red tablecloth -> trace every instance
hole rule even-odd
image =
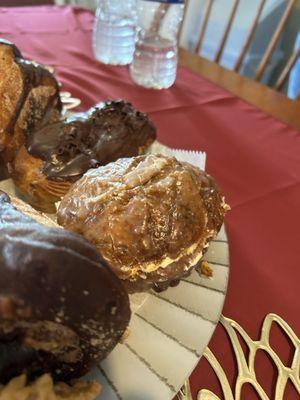
[[[300,133],[262,112],[212,83],[183,68],[179,68],[177,81],[171,89],[163,91],[146,90],[132,84],[127,67],[113,67],[102,65],[93,59],[91,44],[91,35],[93,16],[88,10],[45,6],[44,7],[0,9],[0,36],[15,42],[25,56],[55,67],[56,74],[63,83],[63,88],[82,100],[82,110],[101,100],[109,98],[123,98],[133,102],[135,106],[149,113],[157,125],[159,140],[169,146],[190,149],[205,150],[207,154],[207,170],[216,178],[232,208],[226,220],[230,247],[231,271],[228,293],[223,314],[238,321],[253,338],[257,337],[264,317],[269,312],[279,313],[296,331],[300,328],[299,307],[300,257]],[[218,328],[210,346],[229,371],[233,371],[232,357],[224,333]],[[192,376],[192,386],[193,392],[202,387],[217,389],[215,377],[202,360]],[[264,380],[268,380],[272,374],[262,361],[258,370]],[[298,398],[292,389],[286,398]],[[249,399],[253,396],[248,391],[244,398]],[[278,344],[283,350],[284,344],[278,338]]]

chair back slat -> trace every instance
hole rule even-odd
[[[290,58],[286,65],[275,84],[274,88],[277,90],[280,90],[284,84],[290,72],[300,55],[300,48],[296,49]]]
[[[201,25],[199,36],[195,47],[194,52],[198,54],[200,50],[201,46],[205,33],[207,25],[211,11],[213,0],[207,0],[205,9],[203,21]]]
[[[270,60],[272,56],[276,46],[292,12],[295,4],[298,0],[285,0],[286,6],[273,34],[261,59],[252,79],[256,81],[261,81]],[[247,53],[252,42],[266,4],[268,0],[259,0],[259,1],[253,21],[250,26],[240,52],[234,65],[233,71],[239,72],[244,61]],[[221,59],[238,9],[240,2],[239,0],[232,0],[232,6],[229,17],[213,61],[218,64]],[[201,22],[199,34],[194,49],[194,53],[199,55],[201,48],[207,29],[208,22],[211,15],[212,8],[214,4],[213,0],[206,0],[204,12]],[[287,62],[273,88],[279,90],[282,88],[299,56],[299,49],[294,51],[294,52]],[[184,17],[179,30],[179,38],[182,32],[183,25],[185,22],[188,8],[191,4],[190,0],[186,0],[186,5],[184,13]]]
[[[233,21],[239,4],[239,0],[234,0],[233,6],[231,10],[230,16],[223,35],[219,48],[214,59],[215,62],[219,62],[219,61],[221,57],[227,40],[231,27]]]
[[[272,55],[276,45],[285,26],[290,15],[294,5],[295,5],[296,0],[289,0],[288,4],[280,21],[268,46],[264,55],[256,71],[254,76],[254,80],[259,81],[260,81],[263,75],[269,61]]]
[[[254,19],[247,36],[244,43],[240,54],[234,66],[233,70],[237,72],[240,70],[242,64],[249,47],[254,35],[256,29],[266,1],[267,0],[261,0],[259,5]]]

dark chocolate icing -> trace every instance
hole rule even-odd
[[[123,101],[109,101],[89,110],[86,114],[82,114],[77,117],[71,117],[64,121],[48,125],[30,135],[27,144],[28,153],[45,161],[43,171],[48,178],[55,180],[76,180],[89,169],[100,165],[104,165],[121,157],[128,157],[139,154],[154,141],[156,129],[153,124],[145,114],[135,110],[131,104]]]
[[[58,84],[51,72],[41,65],[24,59],[19,49],[12,43],[4,39],[0,39],[0,45],[8,45],[12,50],[15,61],[18,65],[21,71],[24,84],[22,94],[18,100],[15,110],[9,123],[5,130],[12,135],[16,123],[19,117],[25,102],[29,93],[32,89],[41,85],[44,80],[47,79],[51,80],[51,84],[56,87],[56,92],[55,96],[49,97],[47,107],[44,111],[44,115],[40,115],[39,121],[35,118],[28,122],[27,129],[28,132],[38,127],[40,122],[47,124],[50,114],[48,111],[54,106],[60,114],[62,107],[59,95],[58,96],[59,89]],[[38,107],[38,104],[30,104],[32,108]]]
[[[55,378],[68,379],[82,375],[107,355],[120,339],[129,321],[130,315],[128,296],[122,285],[102,260],[96,250],[82,237],[59,228],[50,228],[40,224],[20,212],[11,204],[8,196],[0,191],[0,382],[5,382],[12,377],[25,371],[31,376],[50,371]]]

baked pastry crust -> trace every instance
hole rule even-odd
[[[4,386],[0,384],[0,400],[93,400],[101,393],[101,386],[95,382],[78,381],[74,381],[71,385],[59,382],[54,384],[53,380],[49,374],[44,374],[33,382],[27,384],[25,375],[21,375],[13,379]]]
[[[16,46],[2,39],[0,41],[0,149],[4,161],[10,165],[19,149],[26,142],[27,134],[44,124],[56,121],[60,118],[61,108],[62,108],[59,93],[58,83],[52,74],[45,68],[33,62],[24,59],[21,53]]]
[[[49,180],[43,172],[43,161],[30,155],[23,145],[18,152],[15,158],[11,175],[15,185],[26,200],[36,209],[51,214],[56,214],[56,208],[55,203],[59,201],[67,193],[73,183],[69,181],[57,181]]]

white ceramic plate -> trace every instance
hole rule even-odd
[[[93,369],[87,378],[97,380],[102,386],[102,392],[99,399],[108,400],[172,400],[197,364],[205,348],[208,344],[219,320],[226,294],[229,271],[228,246],[226,234],[223,226],[218,236],[211,244],[205,257],[213,271],[213,278],[203,278],[195,271],[177,286],[161,293],[152,292],[146,296],[133,299],[135,312],[132,317],[129,328],[130,333],[124,344],[118,344],[112,352],[98,367]],[[168,154],[173,153],[177,158],[192,162],[200,167],[205,168],[205,154],[203,153],[173,151],[157,143],[154,152]],[[0,183],[0,188],[12,195],[16,195],[11,179]]]
[[[218,236],[211,244],[205,257],[213,271],[213,278],[203,278],[195,271],[176,287],[161,293],[151,292],[137,311],[132,317],[129,328],[130,333],[125,343],[119,344],[105,360],[87,376],[99,382],[102,386],[102,394],[98,399],[109,400],[171,400],[180,389],[197,364],[204,350],[208,344],[219,320],[226,294],[229,271],[228,246],[224,226]]]
[[[218,236],[211,244],[205,257],[213,271],[213,278],[203,278],[195,271],[187,278],[183,279],[178,286],[159,293],[152,292],[146,297],[132,299],[134,312],[129,327],[129,336],[124,344],[118,344],[111,354],[95,369],[87,376],[99,382],[102,386],[103,390],[99,399],[110,400],[171,400],[181,388],[199,361],[204,350],[210,341],[221,314],[226,294],[229,272],[229,261],[227,237],[223,226]],[[206,153],[200,152],[174,150],[155,142],[150,152],[171,155],[182,161],[187,161],[205,170]],[[140,307],[136,306],[140,300]]]

